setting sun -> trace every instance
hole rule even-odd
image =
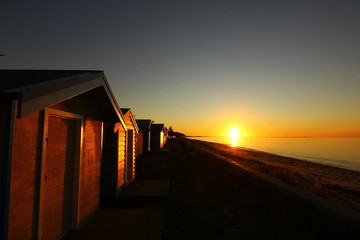
[[[230,130],[230,137],[239,137],[240,135],[239,129],[236,127],[231,127]]]
[[[240,135],[239,130],[237,127],[231,127],[230,130],[230,135],[232,142],[231,146],[234,147],[238,146],[237,145],[237,139],[239,136]]]

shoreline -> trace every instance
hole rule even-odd
[[[279,180],[330,201],[339,206],[354,210],[360,214],[360,172],[354,170],[313,162],[306,160],[283,156],[257,150],[240,147],[232,147],[225,144],[209,142],[192,139],[183,139],[184,142],[189,142],[199,149],[240,167],[246,170],[254,170]]]
[[[242,148],[248,150],[252,150],[276,155],[284,157],[292,158],[335,167],[360,172],[360,152],[348,152],[350,151],[354,151],[354,149],[344,149],[344,146],[360,144],[360,137],[241,137],[239,141],[241,142],[234,148]],[[230,142],[229,137],[186,137],[187,139],[196,140],[212,143],[216,143],[232,147]],[[297,139],[294,143],[292,140],[287,147],[284,148],[278,147],[285,144],[276,140],[273,145],[271,140],[269,145],[267,141],[263,145],[256,142],[254,143],[241,140],[242,139]],[[325,140],[327,145],[319,144],[317,142],[303,142],[303,139],[318,139]],[[334,144],[333,142],[334,138],[343,140]],[[303,145],[303,147],[299,149],[295,145],[298,144]],[[355,139],[356,141],[348,142],[348,139]],[[331,149],[330,156],[327,149]],[[314,144],[319,148],[313,148]],[[324,150],[326,146],[327,150],[325,152]],[[296,141],[300,139],[300,142]]]

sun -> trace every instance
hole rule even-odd
[[[236,127],[231,127],[230,129],[231,145],[232,147],[236,147],[237,145],[237,140],[240,135],[239,129]]]
[[[240,136],[240,133],[238,128],[236,127],[231,127],[230,130],[230,137],[231,137],[235,138]]]

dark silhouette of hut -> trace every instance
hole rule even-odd
[[[101,166],[109,162],[117,162],[117,167],[125,158],[125,138],[126,126],[112,92],[102,71],[29,70],[0,70],[0,132],[1,180],[0,205],[1,239],[58,239],[72,229],[78,229],[99,207]],[[122,170],[110,169],[113,178],[102,182],[102,186],[111,185],[107,191],[115,191],[124,184],[124,177],[120,175]]]
[[[153,150],[160,149],[164,147],[167,141],[167,130],[164,125],[165,124],[152,124],[151,127],[151,150]]]
[[[122,113],[127,127],[127,133],[126,137],[127,141],[126,146],[126,165],[125,163],[126,175],[125,173],[126,184],[128,184],[134,180],[135,179],[135,175],[136,153],[136,147],[137,137],[139,132],[139,128],[137,124],[134,116],[130,108],[121,108]]]
[[[137,119],[136,121],[140,131],[139,137],[140,139],[138,143],[138,149],[141,149],[141,143],[142,145],[142,150],[143,152],[147,152],[150,151],[151,147],[150,140],[151,133],[150,132],[151,126],[153,122],[152,120],[146,119]],[[139,152],[136,154],[138,155],[141,153]],[[141,140],[142,138],[142,142]]]

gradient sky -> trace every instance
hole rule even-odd
[[[164,0],[160,1],[116,0],[95,1],[71,0],[21,1],[12,0],[1,2],[0,27],[0,52],[7,55],[0,57],[0,69],[81,69],[104,70],[111,87],[120,106],[132,108],[136,118],[150,118],[189,135],[226,135],[231,125],[237,125],[244,136],[360,136],[360,0],[323,1],[219,0]]]

